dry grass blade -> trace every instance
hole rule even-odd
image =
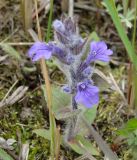
[[[97,69],[94,69],[94,71],[92,77],[93,80],[95,85],[97,85],[99,87],[100,91],[106,91],[108,88],[112,87],[112,83],[111,85],[109,78],[101,71]]]
[[[61,0],[61,6],[62,12],[67,12],[68,10],[68,0]]]
[[[0,56],[0,62],[1,62],[5,61],[8,56],[9,55],[4,55],[6,56]]]
[[[109,72],[110,78],[110,79],[115,87],[115,90],[120,94],[123,99],[126,105],[127,104],[128,104],[126,99],[123,93],[119,87],[112,74],[110,73]]]
[[[5,96],[2,101],[3,103],[5,100],[8,96],[14,87],[18,82],[18,79],[10,88]]]
[[[35,31],[31,28],[31,29],[28,30],[29,33],[35,42],[38,41],[39,41],[39,39]]]
[[[100,70],[96,68],[95,70],[94,68],[94,73],[96,73],[97,74],[109,84],[110,84],[108,77],[101,71]]]
[[[50,0],[40,0],[40,7],[38,9],[38,14],[44,9],[45,10],[45,14],[47,14],[49,12],[50,8]],[[33,20],[36,16],[36,13],[35,10],[32,16]]]
[[[31,29],[32,23],[32,13],[33,1],[31,0],[21,0],[21,11],[23,19],[23,21],[24,29],[27,31],[30,27]]]
[[[13,104],[22,98],[28,89],[29,88],[25,86],[21,86],[17,88],[12,95],[7,98],[3,101],[0,102],[0,108],[4,106],[11,105]]]
[[[90,154],[89,153],[85,153],[85,154],[75,159],[76,160],[96,160],[96,158],[95,158]]]
[[[23,144],[21,150],[20,155],[20,159],[23,160],[28,160],[29,150],[29,144]]]
[[[95,12],[100,12],[101,15],[103,15],[107,12],[105,10],[92,7],[93,6],[86,5],[83,3],[76,3],[78,2],[74,3],[74,7],[85,10]]]

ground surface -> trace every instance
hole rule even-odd
[[[6,52],[0,49],[0,58],[6,56],[5,59],[0,61],[0,100],[2,100],[13,84],[16,83],[10,94],[14,92],[19,86],[27,86],[28,89],[22,97],[13,104],[3,106],[0,110],[0,136],[6,139],[12,138],[19,142],[14,144],[14,154],[19,154],[18,143],[30,143],[30,148],[29,159],[31,160],[35,159],[44,160],[49,154],[49,142],[33,134],[32,131],[37,128],[48,128],[49,125],[48,120],[48,112],[45,108],[45,103],[43,99],[40,86],[42,82],[39,65],[32,64],[25,54],[29,46],[19,46],[18,42],[32,42],[31,38],[24,30],[22,22],[22,18],[20,12],[20,0],[0,0],[0,41],[17,43],[14,47],[20,54],[22,59],[18,59],[13,56],[12,57]],[[127,64],[126,53],[113,24],[109,16],[99,3],[99,1],[94,2],[90,0],[86,2],[93,7],[92,11],[75,7],[75,14],[79,16],[80,32],[84,38],[94,31],[97,33],[101,40],[105,40],[109,46],[114,52],[114,54],[109,66],[102,66],[98,65],[98,68],[108,77],[108,70],[113,76],[121,90],[126,90],[125,86],[127,79]],[[123,160],[128,160],[130,155],[128,147],[124,142],[116,142],[116,130],[132,115],[128,114],[128,109],[123,99],[117,91],[104,87],[100,95],[101,98],[96,119],[95,120],[94,125],[103,138],[108,142],[114,151],[116,151],[119,156]],[[54,64],[50,63],[49,65],[50,77],[53,83],[59,85],[66,82],[62,74]],[[71,160],[79,156],[70,149],[66,147],[61,147],[61,155],[65,157],[66,160]],[[55,1],[53,19],[59,18],[62,12],[66,10],[66,8],[60,6],[60,1]],[[39,15],[43,34],[44,34],[47,27],[47,15],[45,13],[45,9],[43,8]],[[32,26],[35,30],[35,18],[33,18],[33,24]],[[98,80],[100,86],[104,86],[103,82]],[[101,160],[101,156],[96,158]],[[97,8],[102,9],[99,12]]]

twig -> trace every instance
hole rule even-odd
[[[0,43],[0,46],[3,44],[14,46],[29,46],[34,44],[34,42],[8,42],[4,43]]]
[[[103,14],[107,13],[105,10],[92,7],[93,6],[83,5],[85,4],[74,3],[74,7],[82,9],[87,10],[94,12],[100,12],[101,15],[105,15]]]
[[[7,42],[3,43],[5,44],[13,46],[29,46],[34,44],[34,42]],[[118,46],[119,47],[125,48],[124,47],[122,43],[123,42],[113,42],[105,40],[106,42],[107,43],[111,45],[115,45],[114,44]],[[4,42],[0,42],[0,45],[4,44],[2,43]],[[30,30],[29,29],[29,31],[30,31]]]

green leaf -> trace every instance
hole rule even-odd
[[[118,130],[117,133],[120,135],[126,136],[126,137],[130,135],[128,134],[130,134],[136,130],[137,128],[137,119],[135,118],[131,119],[127,122],[127,125],[126,123],[124,127],[123,128],[123,129]]]
[[[123,8],[119,3],[117,6],[117,11],[119,12],[123,10]]]
[[[50,141],[51,141],[51,139],[50,130],[44,129],[37,129],[33,130],[33,132],[34,133],[41,137]],[[61,135],[61,144],[63,144],[63,137]],[[55,135],[54,134],[54,136],[55,136]]]
[[[97,110],[97,106],[92,107],[94,108],[87,109],[84,111],[83,115],[89,124],[92,124],[93,122],[96,117]]]
[[[91,154],[94,155],[99,155],[99,153],[95,147],[93,147],[93,146],[90,142],[90,141],[86,139],[82,136],[81,135],[77,135],[73,141],[69,142],[69,144],[73,150],[79,154],[85,154],[86,152]]]
[[[135,118],[131,119],[127,122],[127,123],[126,127],[131,128],[134,130],[136,130],[137,128],[137,119]]]
[[[58,120],[71,118],[81,113],[82,110],[80,109],[74,110],[73,112],[68,108],[65,107],[64,109],[60,110],[61,111],[57,114],[56,115],[56,119]]]
[[[11,46],[7,44],[3,43],[1,45],[0,43],[1,48],[7,53],[11,56],[17,59],[17,60],[21,60],[21,57],[19,53],[20,52],[16,52],[18,51]]]
[[[124,30],[119,17],[115,4],[115,1],[113,0],[104,0],[104,2],[114,23],[120,37],[125,47],[130,58],[136,69],[137,71],[137,55],[135,53],[134,49],[131,44],[131,43],[128,38],[126,33],[125,30]]]
[[[53,112],[56,114],[60,109],[65,107],[69,105],[71,100],[69,95],[63,92],[60,87],[53,86],[52,89],[53,101],[52,106],[53,104]]]
[[[5,152],[1,147],[0,150],[0,159],[3,160],[14,160],[11,156],[6,153],[8,152]]]
[[[119,12],[119,16],[121,20],[121,22],[124,22],[125,23],[127,27],[131,28],[132,27],[132,23],[131,22],[134,18],[135,17],[133,8],[132,10],[130,10],[128,9],[126,14],[124,15],[120,13]]]
[[[101,40],[100,39],[96,32],[94,31],[90,34],[89,38],[91,42],[91,40],[97,41]]]
[[[55,118],[57,115],[57,118],[59,113],[60,115],[60,110],[66,108],[70,105],[70,100],[71,102],[70,96],[67,95],[69,94],[64,93],[61,89],[61,88],[54,85],[52,87],[52,109],[55,115]],[[42,88],[45,95],[46,98],[47,96],[46,97],[46,92],[43,85]]]
[[[42,137],[50,141],[50,131],[46,129],[36,129],[32,131],[34,132],[33,133],[37,134],[37,135]]]

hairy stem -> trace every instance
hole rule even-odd
[[[67,127],[66,138],[67,141],[71,141],[75,136],[76,135],[76,131],[75,130],[78,117],[76,114],[75,116],[74,116],[70,119]],[[77,104],[75,100],[75,96],[73,94],[72,97],[72,112],[77,109]]]

